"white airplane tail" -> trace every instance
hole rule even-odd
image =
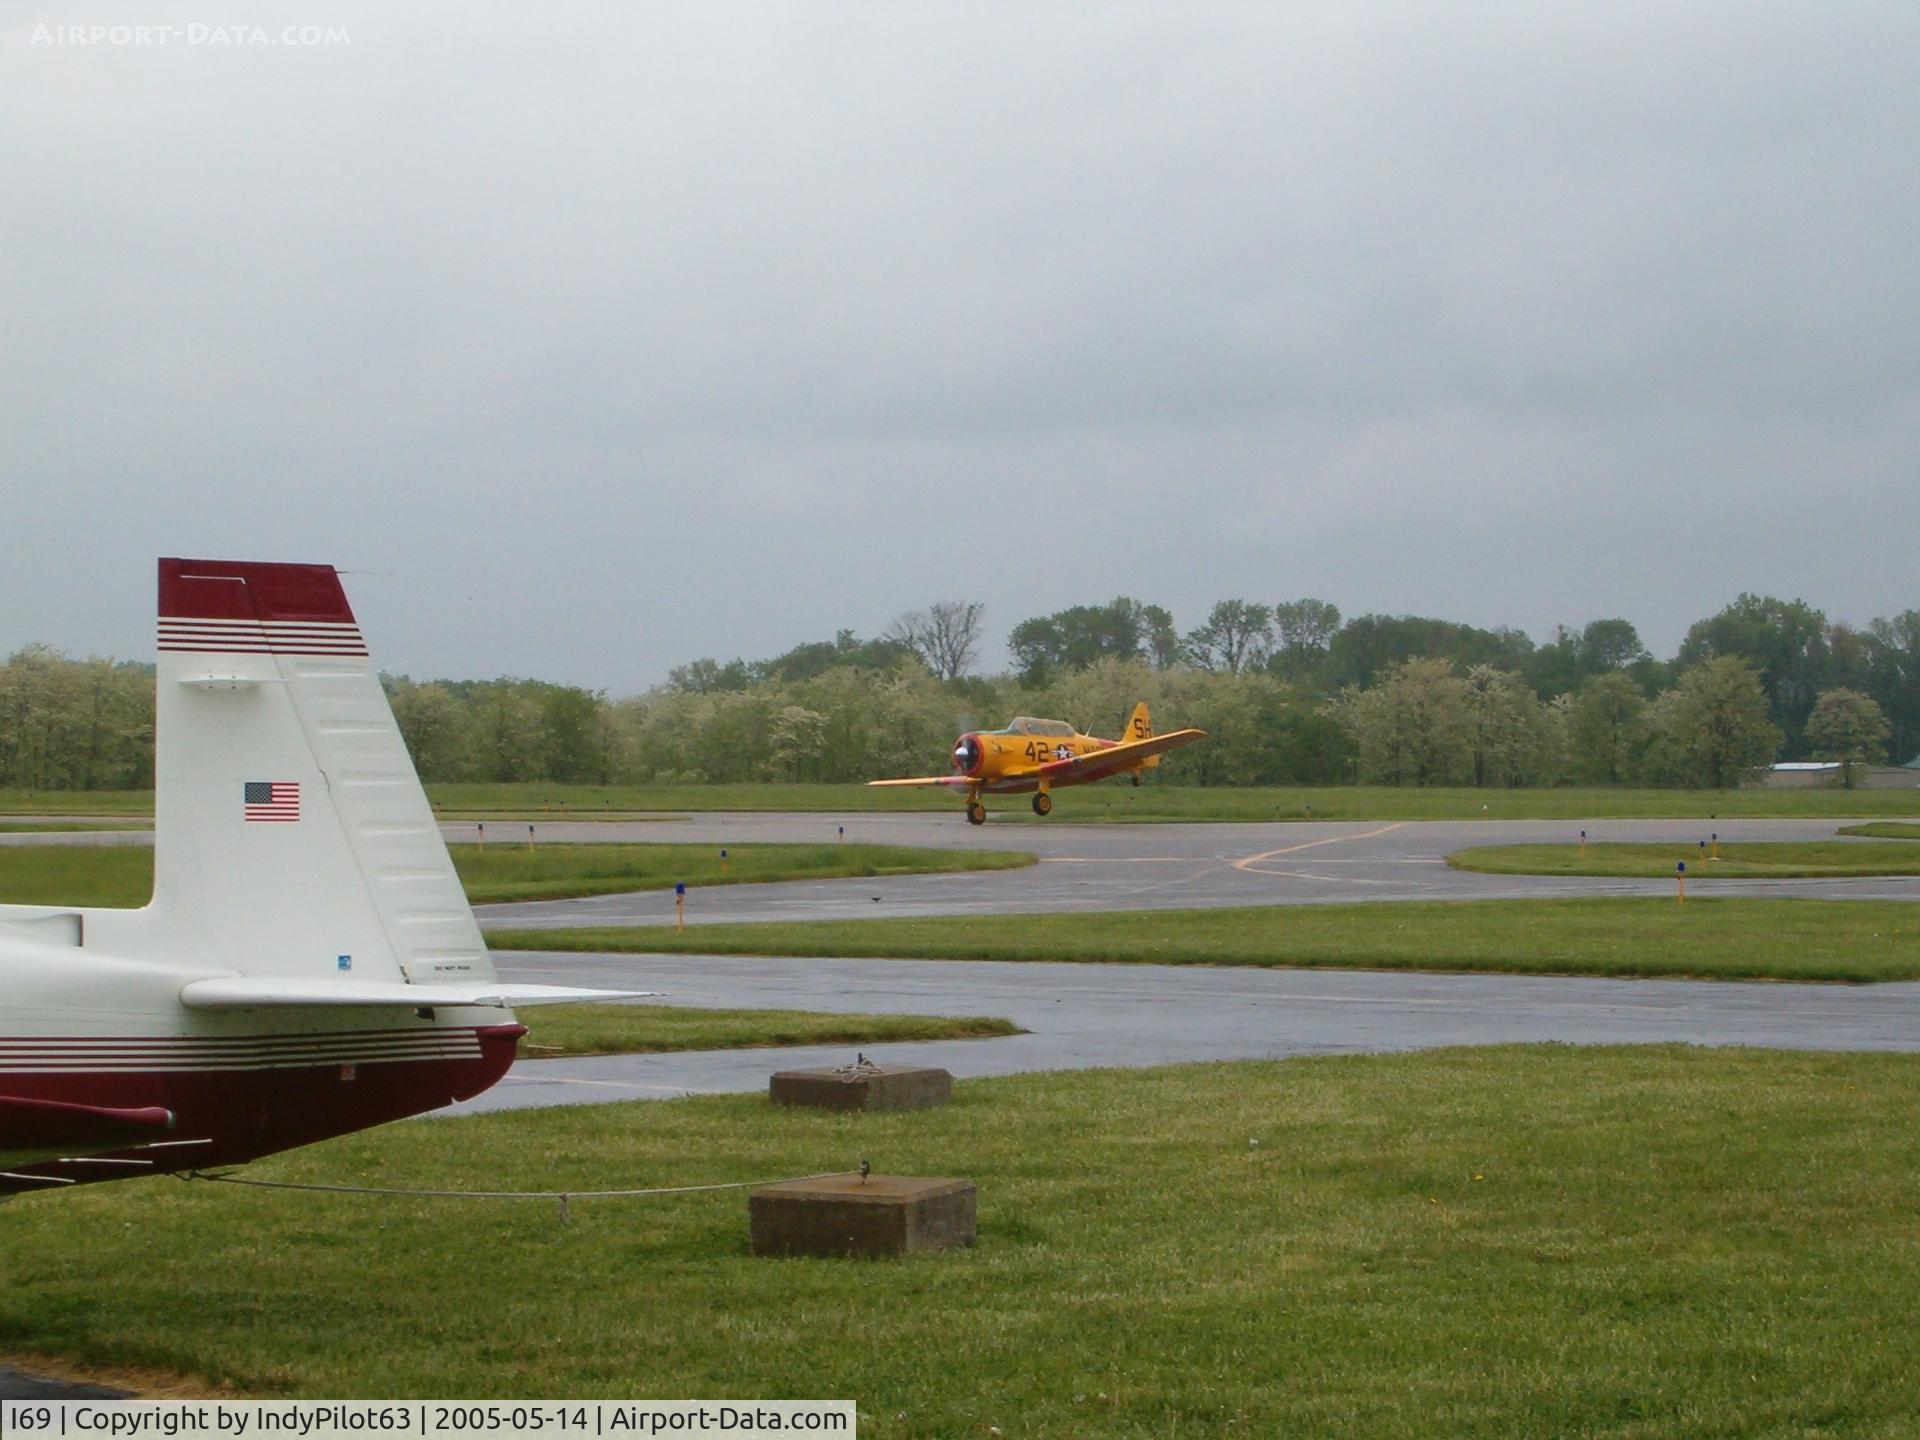
[[[0,906],[0,1199],[17,1190],[236,1162],[437,1108],[482,1092],[507,1072],[524,1029],[509,1011],[517,1006],[645,994],[499,982],[337,577],[329,566],[162,560],[160,564],[156,737],[155,894],[145,908]]]
[[[332,566],[167,559],[160,561],[156,733],[156,884],[151,913],[157,938],[182,961],[226,968],[245,976],[332,980],[336,985],[494,981],[481,936],[339,580]]]

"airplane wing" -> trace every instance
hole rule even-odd
[[[1204,738],[1206,731],[1187,728],[1080,754],[1068,759],[1055,761],[1037,768],[1036,775],[1051,780],[1083,776],[1097,776],[1115,772],[1147,758]]]
[[[660,992],[591,989],[538,985],[511,985],[494,982],[417,984],[248,976],[195,980],[181,987],[181,1001],[193,1010],[274,1007],[395,1006],[415,1007],[458,1006],[513,1008],[545,1004],[605,1001],[647,997]]]
[[[914,787],[937,786],[952,789],[966,789],[971,785],[980,783],[978,779],[955,775],[947,776],[873,780],[865,783],[872,787]]]

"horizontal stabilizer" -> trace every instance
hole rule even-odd
[[[38,914],[31,918],[0,920],[0,934],[36,943],[76,947],[82,944],[84,929],[82,918],[77,912]],[[16,913],[26,907],[4,907]]]
[[[422,984],[340,981],[283,977],[237,976],[188,982],[181,990],[181,1001],[191,1009],[219,1009],[277,1007],[399,1006],[404,1007],[466,1006],[512,1008],[546,1004],[606,1001],[649,997],[659,992],[490,983],[438,983]]]
[[[1204,738],[1206,731],[1188,728],[1134,741],[1128,741],[1040,766],[1035,774],[1055,780],[1071,775],[1102,775],[1135,765],[1143,760]]]

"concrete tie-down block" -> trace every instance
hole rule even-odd
[[[952,1093],[952,1074],[938,1067],[875,1064],[863,1060],[845,1067],[782,1071],[771,1076],[769,1095],[773,1105],[846,1111],[903,1111],[933,1108],[949,1103]]]
[[[887,1257],[973,1245],[977,1227],[977,1192],[972,1181],[957,1178],[862,1175],[856,1172],[779,1183],[752,1191],[749,1200],[752,1253],[764,1256]]]

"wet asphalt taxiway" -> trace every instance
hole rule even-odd
[[[1818,1049],[1920,1050],[1920,985],[1845,986],[1163,966],[497,952],[501,973],[510,979],[656,990],[671,1005],[1006,1016],[1028,1030],[1021,1037],[887,1046],[879,1058],[943,1065],[961,1078],[1027,1071],[1519,1042],[1736,1044]],[[1842,821],[1483,821],[1153,825],[993,824],[975,830],[956,815],[701,815],[679,824],[543,826],[544,839],[654,839],[716,844],[847,838],[897,844],[1008,848],[1035,852],[1040,863],[1022,870],[704,888],[688,898],[691,923],[1597,895],[1672,894],[1672,882],[1473,874],[1448,867],[1445,855],[1468,846],[1563,841],[1654,840],[1697,849],[1699,841],[1830,839]],[[461,1111],[760,1089],[773,1069],[847,1062],[846,1046],[531,1061]],[[672,895],[654,893],[479,908],[488,927],[671,924]],[[1699,878],[1695,893],[1920,900],[1920,878],[1712,882]]]
[[[706,888],[689,895],[688,920],[698,923],[1329,903],[1672,893],[1672,881],[1491,875],[1451,869],[1446,855],[1473,846],[1576,842],[1584,828],[1590,841],[1660,841],[1698,852],[1699,842],[1826,840],[1845,820],[1410,821],[1177,824],[1075,824],[1061,818],[1068,800],[1046,822],[997,820],[977,829],[956,814],[707,814],[670,824],[568,823],[537,826],[537,843],[589,841],[666,841],[724,846],[761,842],[833,842],[844,828],[846,839],[883,844],[1027,851],[1040,862],[1026,869]],[[672,892],[660,891],[477,908],[486,927],[619,926],[672,923]],[[1920,878],[1711,882],[1712,894],[1920,899]],[[443,826],[449,840],[474,840],[474,826]]]

